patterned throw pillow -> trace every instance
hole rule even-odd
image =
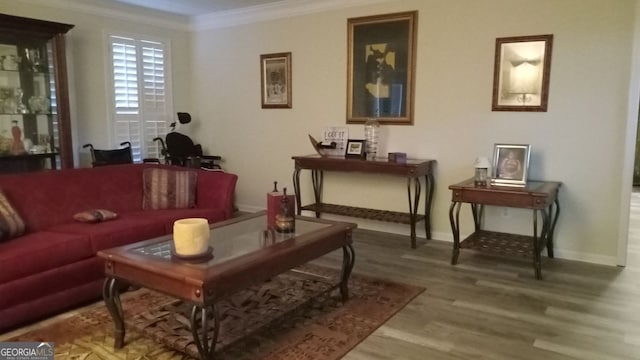
[[[23,220],[9,201],[4,193],[0,190],[0,241],[6,240],[20,236],[25,233],[26,227]]]
[[[90,209],[92,210],[87,210],[73,215],[74,220],[81,222],[90,223],[95,223],[112,220],[117,218],[118,214],[109,210],[101,209]]]
[[[193,171],[180,171],[155,168],[145,169],[143,173],[143,195],[143,209],[147,210],[170,209],[191,208],[195,207],[196,191],[197,172]]]

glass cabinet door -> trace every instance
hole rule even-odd
[[[14,26],[8,32],[1,29],[7,24],[2,22],[4,15],[0,14],[0,173],[32,171],[74,166],[66,159],[71,159],[73,154],[69,153],[71,134],[60,129],[69,128],[66,76],[66,70],[61,74],[57,73],[64,64],[64,51],[60,52],[64,45],[63,40],[56,31],[47,28],[41,33],[35,30],[43,30],[42,23],[65,25],[22,18],[10,17]],[[60,104],[59,89],[64,89],[65,95]],[[59,112],[60,105],[67,110],[62,118]],[[72,25],[66,25],[68,31]],[[65,85],[60,84],[61,79]]]

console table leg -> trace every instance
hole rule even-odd
[[[214,304],[210,306],[211,314],[213,317],[213,333],[210,340],[209,337],[209,329],[210,331],[209,319],[210,315],[208,314],[207,307],[201,307],[193,304],[190,319],[190,325],[193,338],[198,350],[201,360],[213,359],[218,336],[220,323],[217,309]],[[198,320],[198,313],[200,313],[200,317]]]
[[[460,245],[459,222],[459,214],[461,205],[462,204],[454,201],[451,204],[449,211],[449,215],[454,241],[451,263],[452,265],[456,265],[458,260]],[[454,208],[455,210],[455,217],[454,214]]]
[[[411,231],[411,246],[414,250],[416,247],[416,224],[418,215],[417,213],[420,199],[421,191],[421,184],[419,178],[407,178],[407,188],[409,204],[410,223]],[[412,193],[412,182],[414,190]]]
[[[320,218],[321,213],[319,207],[321,205],[322,201],[323,177],[323,171],[319,170],[312,170],[312,181],[314,192],[315,206],[316,206],[315,210],[315,214],[316,218]]]
[[[343,251],[343,261],[341,273],[340,291],[342,298],[343,302],[348,300],[349,296],[348,285],[348,281],[355,262],[355,252],[351,244],[348,244],[342,247]]]
[[[434,190],[434,184],[435,184],[432,173],[425,176],[425,187],[426,191],[425,192],[425,229],[426,237],[429,241],[432,237],[431,232],[431,223],[430,218],[431,208]]]
[[[107,277],[104,282],[102,291],[104,300],[107,308],[111,316],[115,326],[114,340],[114,348],[117,349],[124,347],[125,328],[121,303],[119,295],[117,278]]]
[[[541,253],[540,244],[538,236],[538,232],[537,228],[538,222],[538,210],[533,209],[533,262],[535,273],[536,279],[540,280],[542,279],[541,266]],[[543,236],[544,234],[540,235]]]
[[[293,183],[296,202],[297,215],[301,215],[301,206],[300,181],[300,173],[301,169],[297,168],[294,170],[293,177]]]
[[[549,229],[547,239],[547,251],[549,259],[554,257],[553,246],[553,239],[555,228],[558,218],[560,211],[559,203],[557,195],[554,203],[555,205],[555,211],[553,211],[553,203],[549,209],[549,216],[551,220],[550,228]]]

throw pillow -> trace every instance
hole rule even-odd
[[[148,210],[168,209],[191,208],[195,207],[197,171],[180,171],[156,168],[144,169],[143,176],[143,209]]]
[[[23,220],[9,201],[5,194],[0,190],[0,241],[6,240],[20,236],[25,233],[26,227]]]
[[[89,210],[83,211],[73,215],[74,220],[81,222],[90,223],[95,223],[112,220],[117,218],[118,214],[109,210],[101,209],[93,209]]]

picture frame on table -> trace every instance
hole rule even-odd
[[[371,119],[375,119],[381,124],[412,125],[414,112],[415,67],[416,61],[416,44],[418,11],[405,12],[354,18],[348,18],[347,120],[347,124],[362,124]]]
[[[548,105],[550,73],[553,39],[553,34],[544,35],[524,36],[497,38],[495,48],[492,111],[515,111],[546,112]]]
[[[525,187],[527,182],[530,154],[530,144],[495,144],[492,166],[492,176],[491,185]]]
[[[355,139],[350,139],[347,141],[345,157],[348,158],[356,158],[365,159],[366,155],[365,148],[365,140]]]
[[[291,52],[282,52],[280,53],[260,54],[261,78],[261,104],[262,108],[292,108],[292,85],[291,62]]]

